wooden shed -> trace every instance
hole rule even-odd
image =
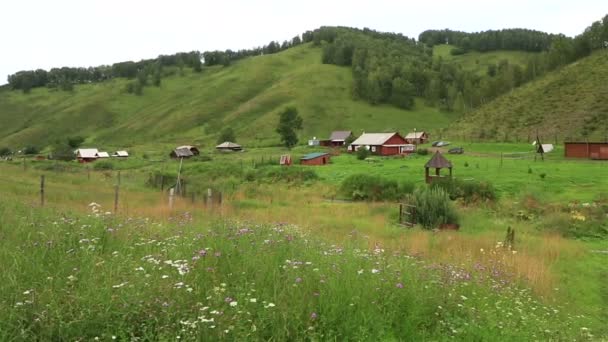
[[[608,142],[565,142],[565,157],[570,158],[581,158],[599,160],[608,160]]]
[[[419,144],[423,144],[428,141],[430,135],[426,132],[422,131],[420,132],[412,132],[408,133],[405,137],[406,142],[409,144],[413,144],[417,145]]]
[[[225,142],[221,144],[216,146],[216,149],[219,151],[240,151],[242,150],[242,146],[238,144],[231,142]]]
[[[303,165],[325,165],[329,163],[330,161],[330,155],[327,153],[321,152],[317,152],[315,153],[311,153],[304,156],[300,158],[300,164]]]

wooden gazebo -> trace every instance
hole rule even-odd
[[[449,177],[452,178],[452,163],[448,160],[440,153],[437,151],[429,161],[425,165],[425,179],[427,184],[430,184],[434,179],[447,177],[440,175],[440,170],[444,168],[449,169]],[[435,169],[435,174],[431,175],[429,171],[430,167]]]

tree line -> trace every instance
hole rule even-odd
[[[439,31],[426,31],[421,34],[418,41],[398,34],[377,32],[367,29],[361,30],[342,27],[323,27],[313,32],[313,43],[323,48],[322,63],[351,67],[353,75],[353,97],[374,104],[389,103],[401,108],[408,109],[413,107],[415,97],[422,98],[429,105],[437,106],[445,110],[467,111],[478,107],[507,92],[550,71],[575,61],[602,47],[608,47],[608,15],[603,20],[595,22],[580,35],[574,38],[521,29],[467,33],[447,30]],[[480,51],[499,50],[520,50],[532,52],[523,65],[510,63],[506,59],[489,66],[484,73],[466,70],[451,61],[432,56],[432,46],[447,41],[455,46],[454,50],[463,49],[476,49]]]

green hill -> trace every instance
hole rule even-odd
[[[452,55],[450,52],[456,47],[452,45],[441,44],[433,46],[433,55],[436,57],[440,57],[446,61],[452,62],[462,67],[466,71],[470,71],[482,76],[486,74],[487,70],[490,65],[498,65],[502,60],[506,60],[511,64],[519,65],[521,67],[525,67],[529,57],[534,55],[537,53],[522,51],[509,51],[501,50],[486,52],[479,52],[473,51],[458,55]]]
[[[34,88],[29,95],[6,89],[0,91],[0,146],[46,145],[70,135],[80,135],[87,138],[86,142],[116,146],[144,145],[156,142],[199,143],[205,144],[214,142],[220,129],[225,126],[234,127],[238,141],[251,145],[268,145],[278,143],[278,136],[274,131],[280,110],[289,105],[295,105],[304,119],[304,129],[300,133],[302,141],[312,136],[325,137],[333,130],[350,129],[356,132],[393,130],[406,131],[413,129],[435,130],[447,126],[457,115],[426,106],[419,100],[414,110],[404,110],[388,105],[373,105],[352,99],[352,73],[350,68],[321,64],[321,49],[305,44],[276,54],[246,58],[227,67],[216,66],[204,68],[200,74],[187,69],[164,78],[160,87],[146,86],[142,96],[127,94],[124,89],[129,81],[119,78],[100,83],[76,85],[72,93],[44,88]]]
[[[479,138],[512,140],[530,135],[534,136],[537,130],[545,138],[572,139],[604,139],[608,134],[608,51],[600,51],[528,83],[502,96],[461,118],[452,127],[452,132],[457,135],[464,135]]]

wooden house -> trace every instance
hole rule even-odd
[[[81,163],[86,163],[95,161],[99,157],[96,155],[100,152],[97,149],[93,148],[81,148],[74,151],[77,160]]]
[[[328,140],[322,140],[321,143],[322,146],[335,147],[340,147],[345,145],[347,140],[352,137],[352,131],[333,131],[330,136]]]
[[[414,152],[414,146],[406,142],[405,138],[401,136],[398,132],[393,132],[391,133],[364,133],[349,146],[348,151],[350,152],[354,152],[361,148],[367,148],[372,154],[385,156],[406,154]]]
[[[420,132],[412,132],[408,133],[405,137],[406,142],[409,144],[413,144],[417,145],[419,144],[423,144],[428,141],[430,135],[426,132],[422,131]]]

